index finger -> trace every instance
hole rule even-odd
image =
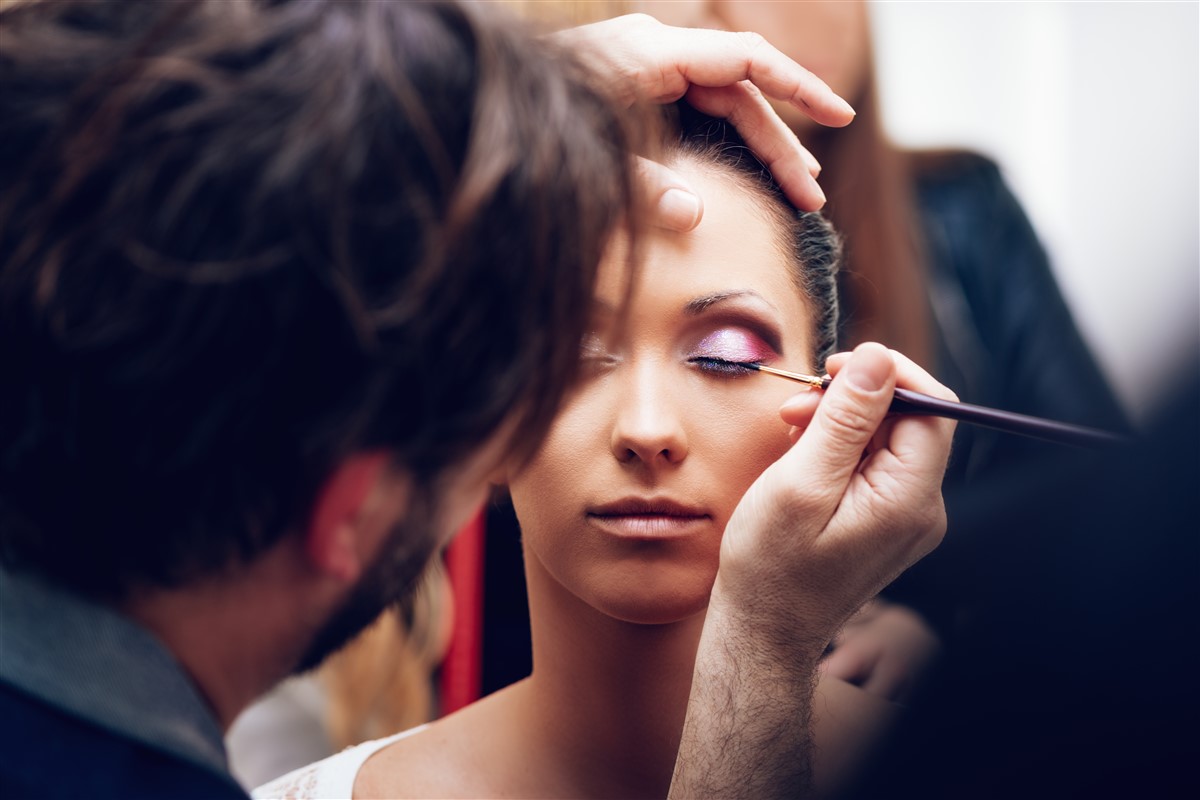
[[[853,108],[818,77],[778,50],[757,33],[663,27],[670,33],[656,53],[660,68],[650,72],[644,88],[648,97],[680,96],[689,84],[710,87],[721,87],[748,80],[767,96],[790,103],[821,124],[838,127],[849,124],[855,116]],[[683,87],[674,77],[682,78]]]
[[[769,170],[777,183],[796,207],[808,211],[820,210],[826,199],[815,178],[821,169],[816,161],[758,91],[745,82],[730,86],[715,88],[692,86],[686,94],[687,101],[699,110],[707,114],[728,119],[747,145]]]

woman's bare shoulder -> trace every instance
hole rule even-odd
[[[506,762],[500,743],[511,739],[506,711],[509,699],[503,691],[483,699],[452,715],[430,724],[414,734],[395,741],[372,755],[360,768],[354,784],[353,797],[414,797],[437,798],[495,797],[508,794]]]

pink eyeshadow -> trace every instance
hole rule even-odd
[[[733,328],[722,328],[708,335],[695,346],[693,356],[715,358],[733,362],[756,362],[765,360],[774,355],[774,351],[758,337],[743,329]]]

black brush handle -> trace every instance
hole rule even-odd
[[[939,416],[988,427],[1010,433],[1081,447],[1106,447],[1128,443],[1126,438],[1109,432],[981,406],[944,400],[914,391],[897,388],[889,410],[897,413]]]
[[[1080,447],[1098,448],[1129,444],[1129,438],[1111,432],[970,404],[945,400],[911,390],[896,388],[889,408],[890,412],[914,415],[938,416],[992,428],[1005,432]],[[757,364],[748,363],[736,365],[748,369],[758,370],[824,390],[829,388],[833,379],[827,375],[822,378],[790,372]]]

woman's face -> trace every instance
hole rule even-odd
[[[699,227],[686,235],[658,230],[645,234],[642,269],[624,329],[618,330],[615,314],[623,295],[623,255],[613,254],[601,268],[593,333],[584,343],[582,372],[537,455],[508,481],[526,544],[526,556],[574,595],[610,616],[631,622],[664,623],[689,617],[705,608],[716,573],[721,535],[734,508],[753,480],[789,447],[788,430],[777,409],[797,389],[785,382],[756,373],[729,374],[705,368],[692,360],[703,356],[811,370],[809,313],[794,280],[772,217],[728,178],[687,162],[672,165],[691,180],[705,199],[706,211]]]
[[[869,74],[870,38],[866,4],[860,0],[810,0],[789,2],[753,0],[643,0],[634,6],[667,24],[688,27],[716,28],[731,31],[752,31],[762,34],[778,49],[820,77],[837,93],[853,103],[862,91]],[[788,124],[803,131],[814,124],[804,113],[789,104],[775,103],[776,109]]]

